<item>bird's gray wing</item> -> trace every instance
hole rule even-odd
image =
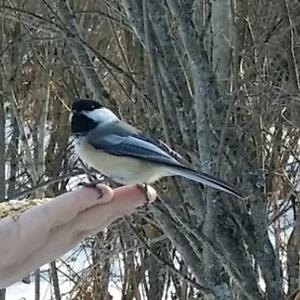
[[[164,144],[145,135],[141,132],[127,124],[119,121],[114,124],[110,124],[102,127],[98,127],[90,132],[87,136],[87,140],[92,146],[98,150],[102,150],[113,155],[120,156],[126,156],[136,158],[170,167],[170,171],[173,171],[172,175],[179,175],[194,181],[207,185],[234,195],[243,199],[243,194],[238,189],[215,177],[204,173],[195,171],[179,162],[174,156],[174,151]]]
[[[133,127],[125,123],[119,121],[111,125],[111,124],[103,127],[97,128],[90,132],[87,136],[87,140],[92,146],[98,150],[102,150],[113,155],[121,156],[125,156],[142,159],[143,160],[166,165],[173,166],[181,165],[172,155],[168,150],[169,148],[164,144],[159,144],[161,143],[145,135],[140,131]]]

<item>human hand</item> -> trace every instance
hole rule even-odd
[[[58,258],[78,244],[83,239],[102,230],[106,227],[113,221],[118,218],[131,213],[137,208],[145,204],[146,200],[141,190],[135,186],[125,186],[113,190],[107,186],[101,184],[96,187],[99,187],[104,195],[98,200],[99,195],[97,190],[89,188],[82,188],[59,196],[45,204],[31,208],[21,214],[17,221],[9,217],[0,220],[0,288],[4,288],[19,280],[42,265]],[[157,196],[153,188],[148,187],[148,195],[150,201],[154,201]]]

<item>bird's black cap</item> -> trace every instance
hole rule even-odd
[[[102,107],[100,103],[94,100],[78,100],[72,104],[72,111],[80,112],[83,111],[92,111],[95,109],[101,108]]]

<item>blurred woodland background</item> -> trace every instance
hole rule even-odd
[[[48,280],[52,299],[120,299],[124,300],[193,299],[299,299],[299,267],[300,227],[299,210],[300,174],[299,170],[300,86],[299,80],[300,52],[300,5],[298,0],[109,0],[66,1],[62,0],[2,0],[0,7],[0,199],[20,199],[58,195],[74,187],[83,177],[84,170],[74,154],[69,136],[69,106],[77,98],[94,98],[117,113],[123,119],[171,145],[197,168],[240,186],[249,196],[245,202],[208,188],[203,189],[190,181],[175,179],[164,180],[155,186],[161,193],[163,201],[115,223],[105,232],[84,241],[73,254],[50,264],[48,271],[34,273],[35,300],[41,300],[40,280]],[[72,265],[80,256],[86,267],[76,271]],[[73,284],[68,291],[62,291],[61,284],[67,280]],[[5,300],[5,290],[1,290],[0,300]],[[112,297],[117,288],[119,296]]]

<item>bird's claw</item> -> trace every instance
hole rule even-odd
[[[138,184],[136,185],[138,189],[140,189],[143,193],[145,197],[146,200],[145,205],[148,205],[150,203],[150,199],[148,193],[148,185],[146,184]]]

